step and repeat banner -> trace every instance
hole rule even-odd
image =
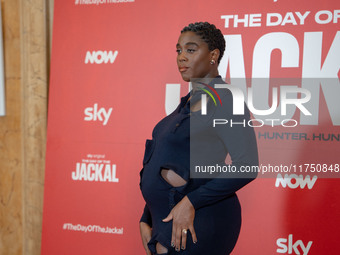
[[[182,80],[176,64],[176,44],[182,28],[192,22],[207,21],[219,27],[226,38],[226,51],[219,67],[220,75],[240,89],[252,113],[252,121],[233,125],[254,125],[258,143],[260,162],[258,178],[238,192],[241,201],[243,222],[240,237],[232,254],[337,254],[340,232],[339,178],[340,150],[340,3],[334,0],[317,1],[313,0],[234,0],[196,1],[116,0],[55,0],[50,87],[42,242],[42,255],[79,254],[86,255],[131,254],[145,254],[139,235],[139,220],[145,205],[139,189],[139,172],[142,167],[145,140],[151,137],[152,129],[159,120],[174,110],[181,97],[188,93],[190,85]],[[224,120],[223,125],[231,125],[230,121]]]

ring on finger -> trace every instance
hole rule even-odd
[[[187,229],[184,229],[182,230],[183,234],[187,234]]]

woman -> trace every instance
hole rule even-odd
[[[157,124],[153,131],[152,140],[147,140],[140,185],[142,193],[146,203],[140,223],[140,231],[146,254],[166,254],[221,255],[230,254],[234,247],[238,238],[241,224],[241,211],[239,202],[235,192],[255,178],[257,173],[244,176],[239,174],[242,165],[258,165],[256,140],[253,129],[249,126],[237,125],[231,126],[223,125],[211,126],[211,119],[228,119],[232,121],[241,123],[249,119],[249,113],[246,107],[245,115],[233,116],[232,111],[232,94],[226,89],[214,89],[214,84],[225,84],[218,73],[218,65],[224,53],[225,41],[221,31],[213,25],[205,22],[191,24],[183,29],[176,45],[178,69],[184,81],[192,81],[193,89],[191,93],[184,97],[176,110]],[[225,166],[225,160],[228,153],[231,157],[233,167],[237,173],[222,174],[216,178],[190,178],[190,171],[194,166],[215,165]],[[208,112],[205,116],[201,114],[201,97],[206,91],[219,93],[221,105],[215,106],[212,100],[208,100],[207,106]]]

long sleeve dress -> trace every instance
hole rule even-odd
[[[213,100],[208,101],[208,115],[202,115],[201,111],[195,112],[190,111],[190,104],[200,101],[203,90],[199,90],[182,98],[180,104],[174,112],[160,121],[155,127],[152,134],[152,140],[147,140],[143,163],[143,168],[140,173],[140,187],[146,203],[141,221],[148,223],[152,228],[152,237],[148,245],[151,251],[156,255],[156,243],[158,242],[168,249],[168,254],[217,255],[230,254],[237,241],[241,225],[241,207],[235,192],[256,178],[257,172],[247,173],[242,172],[246,166],[258,166],[258,154],[255,134],[253,129],[248,123],[250,115],[246,105],[244,115],[233,115],[233,98],[231,92],[225,89],[215,89],[221,99],[222,105],[214,105]],[[189,232],[186,249],[177,253],[171,245],[172,221],[166,223],[161,221],[167,216],[171,210],[184,196],[188,197],[195,209],[194,226],[198,241],[194,245]],[[188,182],[184,186],[174,187],[164,180],[161,174],[161,169],[171,169]],[[225,160],[229,152],[232,162],[231,166],[234,172],[228,172],[212,173],[205,169],[228,169]],[[213,87],[216,84],[226,84],[220,77],[216,77],[209,85]],[[213,125],[213,119],[227,120],[228,124],[222,125]],[[206,90],[214,93],[207,86]]]

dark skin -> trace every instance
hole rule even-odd
[[[218,49],[210,51],[207,43],[199,36],[196,33],[188,31],[181,34],[179,38],[176,46],[177,56],[177,62],[178,68],[181,74],[184,81],[189,82],[191,78],[215,78],[218,74],[217,66],[218,67],[217,61],[220,53]],[[210,63],[211,59],[215,61],[215,65]]]
[[[218,59],[221,52],[217,49],[210,51],[207,43],[199,36],[193,32],[188,31],[181,33],[176,46],[177,58],[177,65],[182,77],[184,81],[189,82],[193,78],[215,78],[218,74]],[[186,248],[187,235],[191,233],[193,242],[196,243],[197,239],[194,227],[195,209],[186,195],[171,211],[167,217],[163,219],[163,222],[168,222],[173,221],[171,245],[178,251]],[[174,187],[183,185],[187,182],[183,179],[172,170],[163,169],[162,174],[163,178]],[[140,230],[144,247],[147,255],[151,255],[151,253],[147,246],[147,244],[151,238],[152,228],[147,224],[141,221],[140,226]],[[167,252],[167,248],[158,243],[156,247],[158,253],[162,253]],[[195,111],[199,110],[200,103],[195,104],[190,110]],[[193,83],[193,89],[196,90],[196,85]],[[183,232],[183,229],[188,230],[187,234]]]

